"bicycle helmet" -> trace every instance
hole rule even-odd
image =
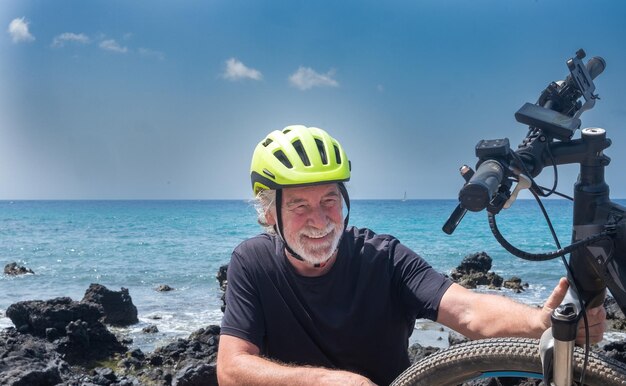
[[[342,182],[350,180],[350,163],[341,145],[326,132],[318,128],[299,125],[285,127],[282,131],[275,130],[256,146],[252,159],[251,170],[251,178],[253,191],[255,195],[261,190],[312,185],[334,182]]]
[[[256,147],[253,154],[250,173],[253,191],[256,196],[261,190],[272,189],[276,190],[276,223],[273,228],[283,241],[288,252],[298,260],[305,261],[288,244],[283,234],[283,226],[281,209],[282,203],[282,189],[288,187],[297,187],[324,184],[336,182],[346,204],[347,213],[344,222],[344,231],[349,221],[350,201],[344,182],[350,179],[351,165],[341,145],[325,131],[318,128],[299,125],[286,126],[282,131],[273,131],[262,141]],[[322,267],[327,263],[317,263],[313,267]]]

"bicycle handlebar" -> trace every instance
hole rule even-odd
[[[586,66],[588,70],[592,80],[594,79],[603,72],[606,67],[606,63],[604,59],[601,57],[592,57],[588,62]]]
[[[471,179],[461,190],[459,196],[461,206],[471,211],[477,212],[486,208],[500,185],[505,174],[503,165],[498,160],[490,159],[484,162],[480,165]]]
[[[545,165],[562,163],[546,157],[546,151],[550,154],[551,146],[565,143],[570,158],[557,161],[581,162],[588,150],[585,146],[574,145],[577,141],[570,141],[575,129],[580,128],[580,121],[577,117],[586,109],[591,108],[598,97],[592,93],[596,89],[592,81],[605,70],[606,62],[600,57],[593,57],[584,66],[581,59],[585,56],[584,51],[579,50],[574,58],[567,61],[570,73],[563,82],[552,82],[541,95],[536,105],[526,104],[516,114],[516,120],[530,125],[530,132],[514,153],[509,147],[507,138],[496,140],[481,140],[476,147],[476,154],[479,158],[476,174],[459,191],[460,208],[476,212],[488,208],[490,212],[497,213],[509,197],[508,186],[500,189],[501,184],[509,177],[516,179],[526,171],[533,177],[539,174]],[[492,203],[499,191],[501,193],[499,202]],[[586,98],[585,106],[577,100],[582,97]],[[553,142],[557,139],[566,142]]]
[[[478,160],[476,173],[465,165],[460,170],[466,182],[459,192],[459,204],[443,227],[445,233],[452,234],[468,209],[476,212],[486,208],[492,218],[503,208],[508,208],[515,199],[520,188],[529,188],[536,197],[550,195],[557,187],[556,166],[563,164],[580,164],[580,173],[574,189],[572,245],[551,253],[531,254],[512,248],[508,248],[498,235],[494,220],[490,225],[496,239],[515,256],[530,260],[544,260],[570,253],[568,277],[576,282],[583,303],[592,306],[601,303],[605,289],[609,288],[621,309],[626,313],[626,208],[612,201],[609,196],[609,187],[604,178],[605,170],[611,159],[602,152],[612,144],[603,129],[591,128],[581,130],[580,138],[572,139],[574,132],[582,125],[579,117],[583,111],[592,108],[598,96],[593,93],[595,86],[592,81],[607,67],[603,58],[596,57],[583,64],[584,52],[580,50],[566,63],[571,73],[562,82],[551,82],[541,95],[536,104],[526,103],[515,115],[517,120],[529,126],[529,132],[515,151],[511,150],[508,139],[481,140],[475,148]],[[547,195],[542,187],[535,184],[533,178],[539,175],[544,167],[552,165],[555,169],[555,186]],[[512,184],[517,181],[518,185],[511,195]]]

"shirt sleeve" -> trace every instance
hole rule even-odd
[[[402,244],[398,240],[394,240],[392,248],[395,274],[399,293],[400,300],[405,306],[410,316],[412,317],[429,319],[435,321],[437,317],[439,304],[444,294],[451,285],[452,281],[431,267],[425,260],[410,249]]]
[[[227,272],[226,307],[221,326],[221,333],[227,335],[231,335],[248,341],[255,345],[261,350],[263,350],[263,338],[265,334],[265,326],[262,308],[256,284],[253,275],[246,266],[244,258],[235,251],[232,255],[231,259]]]

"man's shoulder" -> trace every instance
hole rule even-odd
[[[235,253],[240,255],[244,255],[255,251],[272,250],[276,250],[276,236],[267,233],[263,233],[250,238],[245,240],[235,247],[234,252]]]
[[[349,236],[348,237],[352,244],[359,248],[362,248],[366,245],[372,246],[377,250],[387,250],[392,245],[399,242],[397,238],[388,234],[379,234],[368,228],[349,227],[346,231]]]
[[[369,228],[361,228],[353,226],[349,226],[346,231],[350,234],[353,239],[359,239],[363,240],[367,242],[371,241],[390,240],[398,240],[395,236],[388,234],[381,233],[377,233]]]

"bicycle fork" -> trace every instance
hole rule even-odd
[[[577,331],[577,327],[581,314],[574,292],[570,288],[562,304],[553,311],[551,317],[552,327],[546,330],[543,334],[540,341],[540,353],[543,369],[544,383],[547,385],[564,386],[571,386],[573,383],[573,355]]]

